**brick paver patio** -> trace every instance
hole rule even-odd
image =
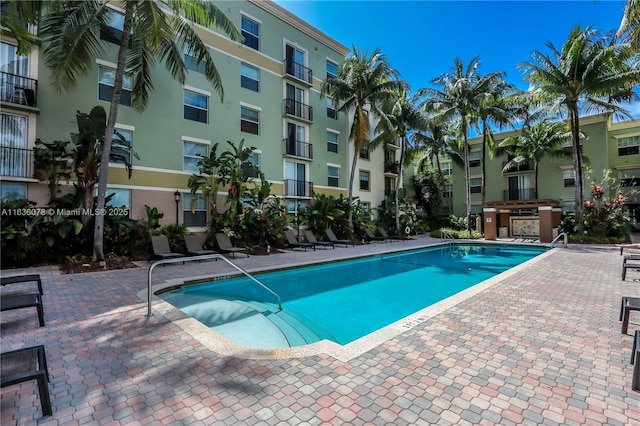
[[[640,327],[640,315],[632,315],[628,335],[622,335],[618,312],[621,296],[640,296],[639,272],[631,271],[626,282],[620,279],[621,256],[616,248],[572,245],[558,250],[392,339],[345,362],[324,354],[297,359],[249,359],[239,356],[225,356],[208,349],[160,311],[146,319],[146,302],[136,295],[146,288],[146,268],[86,274],[60,275],[54,268],[2,271],[6,276],[38,271],[43,277],[46,327],[38,327],[36,312],[25,309],[1,314],[2,351],[39,344],[45,345],[49,366],[53,416],[42,418],[36,381],[1,389],[1,424],[111,425],[196,424],[208,425],[299,424],[487,425],[494,424],[640,425],[640,393],[630,390],[632,367],[629,362],[633,331]],[[424,238],[413,241],[263,256],[236,259],[238,265],[248,269],[354,255],[439,241]],[[187,275],[204,275],[219,267],[220,261],[156,268],[156,282]]]

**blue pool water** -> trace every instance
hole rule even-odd
[[[221,280],[203,284],[187,285],[158,296],[237,343],[258,347],[295,346],[325,339],[345,344],[388,325],[543,253],[546,247],[506,245],[461,244],[388,254],[254,275],[281,296],[283,311],[278,313],[275,297],[246,277]]]

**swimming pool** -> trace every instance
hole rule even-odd
[[[218,280],[202,284],[183,285],[171,291],[159,294],[161,298],[235,343],[247,346],[264,348],[293,347],[316,342],[324,339],[345,345],[524,262],[546,251],[544,247],[533,246],[482,244],[457,244],[371,256],[363,258],[258,274],[253,275],[281,296],[283,309],[279,312],[274,296],[245,277]]]

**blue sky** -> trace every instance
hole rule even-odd
[[[480,56],[479,73],[484,74],[496,71],[506,71],[507,80],[523,89],[528,88],[516,66],[521,62],[531,60],[531,53],[534,49],[550,55],[546,42],[551,42],[559,49],[574,26],[581,24],[583,28],[589,25],[603,33],[618,28],[625,5],[624,1],[598,0],[548,1],[419,1],[275,0],[280,5],[348,47],[355,46],[369,53],[379,47],[386,55],[389,62],[411,86],[413,91],[429,85],[432,79],[450,70],[456,57],[461,58],[466,65],[475,56]],[[633,105],[634,116],[640,116],[640,105]]]

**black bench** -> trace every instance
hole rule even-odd
[[[0,277],[0,285],[5,286],[11,284],[16,284],[34,282],[37,284],[39,293],[42,295],[43,291],[41,278],[39,274],[31,274],[29,275],[24,275],[4,277]]]
[[[622,324],[622,334],[627,334],[628,329],[630,312],[633,311],[640,311],[640,298],[630,297],[624,296],[626,297],[622,297],[622,300],[620,312],[620,319],[623,323]]]
[[[38,385],[43,416],[50,416],[52,413],[51,401],[48,387],[49,377],[44,346],[41,345],[37,346],[24,348],[7,352],[0,354],[0,388],[32,380],[37,380]]]
[[[627,269],[640,269],[640,263],[637,262],[640,261],[640,256],[638,255],[628,255],[630,256],[625,256],[623,260],[622,271],[622,280],[625,280],[627,271]]]
[[[636,330],[634,337],[632,348],[631,357],[631,364],[634,365],[633,371],[632,382],[632,390],[640,392],[640,330]],[[635,360],[639,361],[634,364]]]
[[[41,295],[38,293],[33,293],[31,294],[15,294],[3,295],[0,299],[0,311],[5,311],[32,307],[36,307],[40,326],[44,326],[44,316]]]

